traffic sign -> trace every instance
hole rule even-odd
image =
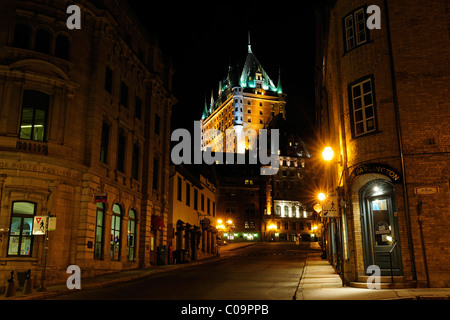
[[[35,216],[33,220],[33,229],[32,234],[35,235],[45,235],[47,227],[48,216]]]
[[[322,201],[323,207],[323,211],[322,213],[323,217],[338,217],[338,197],[336,196],[330,196],[328,197]]]

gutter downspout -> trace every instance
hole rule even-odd
[[[412,238],[411,224],[410,219],[410,214],[408,204],[408,197],[406,184],[405,165],[404,161],[403,144],[400,122],[399,106],[398,101],[396,81],[395,72],[393,52],[391,34],[387,0],[384,0],[385,14],[387,33],[389,53],[391,74],[393,97],[397,129],[398,141],[400,154],[401,164],[401,168],[403,179],[403,189],[404,199],[405,215],[407,230],[408,242],[408,246],[410,255],[412,276],[414,281],[417,281],[417,275],[415,262],[414,255],[414,250]]]

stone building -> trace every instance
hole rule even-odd
[[[170,189],[169,193],[170,205],[170,212],[168,220],[168,263],[181,263],[190,260],[199,260],[217,254],[217,247],[216,210],[217,198],[216,200],[217,183],[212,167],[199,165],[170,166]]]
[[[308,200],[306,180],[305,182],[305,176],[308,172],[310,154],[305,144],[300,137],[292,132],[289,128],[285,119],[280,115],[275,116],[267,127],[269,130],[277,128],[280,132],[279,161],[279,169],[275,175],[271,176],[266,176],[262,188],[265,201],[264,205],[262,229],[263,237],[264,241],[290,241],[292,242],[317,240],[319,228],[319,221],[315,219],[314,212]]]
[[[217,219],[222,219],[224,227],[222,238],[226,241],[238,242],[245,241],[262,241],[261,235],[262,219],[262,212],[264,204],[264,195],[262,186],[264,186],[264,180],[260,173],[261,165],[243,164],[234,164],[230,165],[216,165],[215,168],[218,178],[218,188]]]
[[[356,0],[330,1],[318,11],[317,37],[316,93],[319,140],[318,150],[328,146],[334,150],[335,158],[328,163],[323,163],[323,176],[328,183],[327,195],[339,197],[340,210],[338,218],[325,218],[326,232],[326,247],[329,259],[349,284],[355,285],[366,280],[369,266],[379,266],[383,282],[391,282],[391,274],[396,285],[441,287],[450,285],[448,262],[450,258],[449,212],[450,202],[449,188],[450,178],[450,120],[448,92],[450,85],[450,46],[448,34],[448,3],[444,1],[423,2],[402,0],[390,1],[375,0],[369,3],[380,7],[379,16],[368,8],[367,2]],[[372,27],[369,18],[381,22],[379,29]]]
[[[155,39],[142,28],[125,1],[82,1],[78,5],[81,10],[81,29],[69,30],[66,24],[68,4],[64,1],[31,1],[7,0],[2,2],[0,35],[0,288],[12,270],[18,272],[30,269],[37,286],[42,274],[48,283],[63,282],[67,277],[66,270],[69,265],[79,265],[84,276],[149,266],[155,262],[155,252],[158,245],[166,244],[169,188],[169,144],[171,107],[176,101],[172,94],[171,81],[173,72],[170,61],[164,57]],[[56,228],[48,233],[48,251],[43,250],[44,236],[32,234],[34,216],[56,216]]]

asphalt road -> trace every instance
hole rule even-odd
[[[75,293],[54,298],[54,300],[292,300],[296,292],[305,262],[307,246],[297,246],[291,243],[259,243],[229,252],[221,260],[172,271],[167,273],[154,275],[144,279],[122,283],[112,286]]]

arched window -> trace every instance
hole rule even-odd
[[[281,215],[281,207],[282,206],[278,205],[276,207],[276,215],[279,215],[277,216]]]
[[[32,250],[32,234],[33,220],[37,206],[33,203],[27,202],[13,202],[12,209],[10,228],[8,243],[8,256],[22,256],[27,257],[31,256]]]
[[[128,261],[135,261],[136,241],[136,214],[135,210],[131,209],[129,213],[128,227],[127,236],[127,253]]]
[[[56,37],[55,50],[55,56],[62,59],[67,60],[69,60],[69,57],[70,45],[68,37],[62,34],[60,34]]]
[[[111,256],[111,260],[119,260],[120,256],[121,231],[122,214],[122,210],[120,206],[116,203],[113,207],[113,212],[111,226],[111,243],[110,241],[111,247],[110,252]]]
[[[288,206],[284,206],[284,217],[287,217],[289,213],[289,210]]]
[[[294,206],[292,206],[291,211],[290,217],[295,217],[296,213],[296,207]]]
[[[14,29],[13,46],[18,48],[29,49],[30,45],[30,39],[32,31],[30,26],[25,24],[20,23],[22,24],[17,24]]]
[[[51,44],[52,35],[51,34],[48,30],[40,28],[36,33],[35,44],[35,50],[46,54],[50,54]]]
[[[97,259],[103,259],[104,245],[104,218],[105,214],[104,205],[103,203],[97,203],[96,222],[95,237],[94,254],[94,258]]]

